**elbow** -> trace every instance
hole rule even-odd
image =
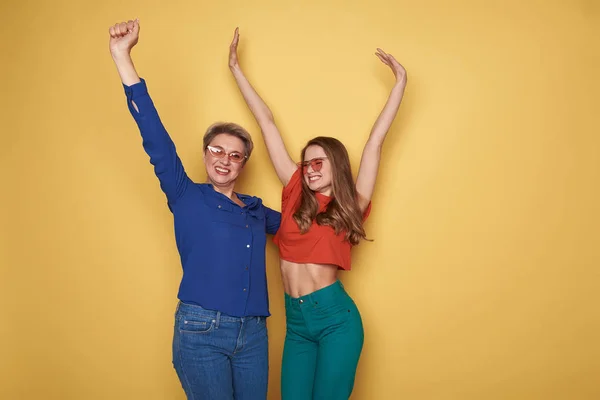
[[[367,142],[365,146],[365,151],[372,152],[379,154],[381,153],[383,146],[383,139],[375,138],[371,137]]]
[[[265,112],[261,113],[261,114],[257,119],[260,126],[266,126],[271,125],[275,123],[273,114],[272,113],[268,108]]]

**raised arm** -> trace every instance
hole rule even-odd
[[[380,161],[382,146],[388,131],[397,114],[404,92],[407,81],[406,71],[396,60],[391,54],[387,54],[382,49],[377,49],[377,53],[375,53],[382,62],[391,68],[396,78],[396,82],[384,107],[373,127],[364,148],[356,182],[356,188],[359,195],[359,203],[362,210],[366,209],[371,199],[374,189]]]
[[[256,91],[252,86],[244,74],[238,62],[237,49],[239,38],[239,29],[236,28],[232,42],[230,46],[229,59],[229,66],[232,73],[247,105],[251,111],[260,128],[271,160],[278,176],[284,187],[288,183],[291,177],[297,168],[286,148],[280,133],[275,123],[272,112]]]
[[[140,26],[139,21],[135,20],[117,24],[109,28],[110,40],[109,45],[111,54],[121,78],[126,94],[129,109],[140,130],[144,149],[149,156],[163,191],[166,195],[169,205],[174,205],[183,194],[191,181],[187,175],[176,152],[175,146],[161,121],[157,111],[148,93],[145,81],[139,77],[136,71],[130,54],[132,49],[138,42]]]

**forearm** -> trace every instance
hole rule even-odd
[[[397,82],[393,88],[384,107],[376,121],[371,131],[368,142],[369,146],[381,147],[390,128],[396,116],[404,94],[405,87],[405,83]]]
[[[148,92],[145,81],[138,78],[138,82],[131,85],[123,84],[130,112],[138,126],[143,140],[142,144],[149,157],[162,188],[166,195],[170,204],[174,204],[181,195],[185,192],[189,179],[177,154],[175,146],[163,124],[156,108]]]
[[[229,67],[244,98],[244,99],[259,125],[270,157],[279,178],[284,185],[286,185],[296,168],[295,164],[292,160],[288,153],[280,133],[275,123],[272,112],[248,81],[239,66]]]
[[[239,66],[234,67],[229,67],[235,79],[239,89],[244,99],[259,125],[263,128],[264,125],[274,123],[273,115],[267,104],[262,99],[250,83]]]
[[[133,61],[129,52],[123,52],[119,53],[111,53],[111,54],[116,66],[122,82],[124,85],[129,86],[140,82],[140,79],[135,68]]]

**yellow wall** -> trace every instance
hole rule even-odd
[[[1,77],[0,216],[0,399],[184,399],[170,360],[172,320],[180,274],[170,215],[126,105],[118,77],[108,52],[108,25],[134,16],[142,19],[141,40],[133,55],[192,178],[202,181],[201,139],[204,129],[215,120],[234,120],[250,128],[258,145],[238,189],[264,197],[267,204],[279,208],[280,189],[256,127],[227,70],[228,45],[234,26],[241,26],[241,58],[248,75],[272,107],[291,152],[297,157],[304,142],[314,135],[333,135],[345,141],[356,168],[364,140],[392,85],[392,74],[372,55],[378,45],[393,54],[408,68],[409,82],[401,112],[386,143],[373,211],[366,228],[374,242],[361,244],[353,253],[354,270],[341,277],[362,311],[367,336],[353,399],[600,399],[599,226],[600,139],[599,106],[600,3],[594,0],[414,1],[399,0],[339,1],[51,1],[37,0],[0,4]],[[270,399],[278,399],[284,316],[276,250],[272,243],[268,247],[269,284],[273,317],[269,320],[271,360]]]

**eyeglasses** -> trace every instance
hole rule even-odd
[[[319,158],[315,158],[308,161],[301,162],[297,164],[298,166],[303,168],[303,174],[306,174],[308,170],[308,166],[310,165],[312,169],[316,172],[320,171],[323,165],[323,160],[327,159],[327,157],[321,157]]]
[[[216,146],[206,146],[212,156],[216,158],[221,159],[227,156],[231,162],[238,163],[245,161],[248,157],[236,151],[227,154],[223,148]]]

